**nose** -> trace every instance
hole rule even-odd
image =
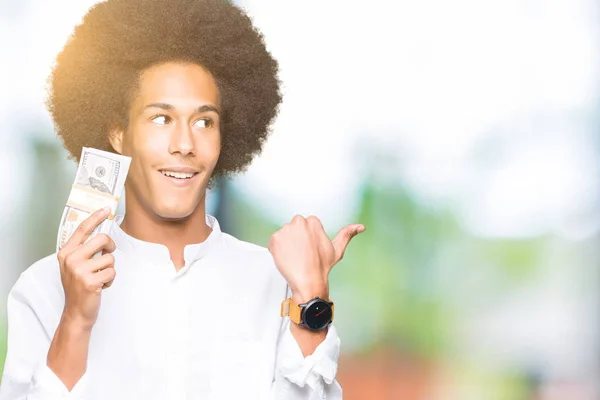
[[[174,130],[172,132],[171,138],[169,146],[169,150],[170,154],[179,153],[184,156],[190,155],[195,153],[195,150],[193,134],[191,127],[186,123],[181,123],[176,125]]]

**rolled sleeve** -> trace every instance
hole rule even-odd
[[[86,398],[85,393],[88,377],[87,372],[82,376],[70,392],[64,384],[44,362],[38,364],[33,373],[31,394],[26,398],[29,400],[63,399],[76,400],[83,400]]]
[[[325,339],[310,356],[304,357],[299,346],[291,332],[289,319],[286,318],[278,347],[276,379],[274,384],[273,399],[311,400],[316,399],[341,400],[342,396],[341,388],[335,378],[337,373],[339,355],[341,342],[335,326],[330,325]]]

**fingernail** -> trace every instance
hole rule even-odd
[[[361,225],[361,226],[358,227],[357,230],[358,233],[363,233],[361,232],[365,231],[365,227]]]
[[[105,206],[103,209],[103,214],[108,214],[110,212],[111,208],[109,206]]]

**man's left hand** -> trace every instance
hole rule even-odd
[[[329,300],[329,287],[328,276],[333,266],[342,259],[347,246],[352,238],[366,229],[362,224],[353,224],[346,226],[340,230],[333,240],[329,239],[319,219],[313,215],[307,218],[297,215],[290,222],[286,224],[278,231],[272,235],[268,247],[273,256],[276,265],[292,290],[294,301],[298,304],[304,303],[317,296]]]

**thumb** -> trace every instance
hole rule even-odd
[[[351,239],[357,235],[365,230],[364,225],[358,224],[351,224],[341,229],[332,241],[335,253],[335,261],[336,263],[342,259],[345,251]]]

